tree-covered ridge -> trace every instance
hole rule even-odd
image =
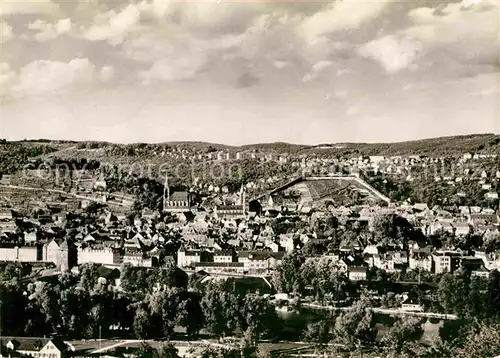
[[[469,152],[473,153],[477,152],[498,153],[500,149],[500,136],[493,134],[473,134],[469,135],[450,136],[392,143],[343,143],[311,145],[301,145],[281,142],[269,143],[260,143],[237,146],[233,146],[214,143],[181,141],[160,143],[146,143],[116,144],[107,142],[85,141],[81,142],[40,140],[13,142],[6,142],[21,145],[36,143],[46,143],[59,148],[74,148],[67,154],[75,155],[80,150],[91,150],[102,149],[105,153],[125,156],[130,155],[152,155],[173,148],[194,152],[204,152],[225,151],[234,152],[239,151],[243,152],[247,151],[297,154],[318,153],[337,155],[353,154],[364,155],[384,155],[388,156],[401,155],[421,155],[434,157],[445,156],[454,156]]]
[[[0,178],[2,174],[12,174],[23,169],[24,165],[28,162],[28,159],[55,152],[57,149],[50,145],[46,144],[34,143],[23,144],[15,142],[0,142]]]

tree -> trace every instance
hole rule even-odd
[[[175,289],[168,289],[164,290],[159,290],[149,295],[146,299],[147,300],[153,321],[158,323],[164,336],[168,338],[172,336],[174,330],[179,302],[179,292]]]
[[[98,271],[99,265],[92,263],[86,263],[82,265],[81,264],[80,268],[80,287],[89,292],[93,291],[98,281],[99,275]]]
[[[300,279],[299,272],[301,267],[305,261],[304,257],[301,253],[297,251],[293,251],[293,252],[285,256],[282,261],[281,265],[277,268],[273,274],[272,280],[273,284],[278,292],[284,292],[288,293],[295,292],[299,293],[302,291],[304,284]]]
[[[144,339],[148,338],[151,334],[151,330],[152,330],[150,318],[150,313],[145,305],[141,304],[137,309],[135,313],[133,324],[133,329],[136,337],[140,339]]]
[[[467,312],[467,293],[469,292],[470,282],[470,276],[465,271],[459,270],[455,274],[447,273],[441,277],[438,287],[438,292],[437,292],[440,304],[444,308],[446,312],[452,312],[462,316]]]
[[[382,338],[382,343],[385,347],[387,351],[394,352],[399,354],[408,352],[411,344],[420,340],[424,332],[421,319],[409,317],[402,319],[398,319],[386,335]]]
[[[158,352],[148,344],[146,343],[142,343],[135,353],[134,356],[136,358],[158,358]]]
[[[457,348],[454,353],[454,357],[461,358],[480,358],[497,356],[500,351],[500,324],[498,323],[491,324],[481,323],[470,325],[465,341],[466,343],[464,347]]]
[[[488,316],[491,317],[500,317],[500,272],[497,270],[493,270],[490,274],[488,285],[488,294],[486,307]]]
[[[266,334],[273,333],[275,327],[278,320],[275,308],[271,305],[267,299],[255,294],[248,294],[243,298],[242,315],[243,320],[241,329],[246,330],[251,329],[256,340],[260,339],[262,335]]]
[[[204,315],[207,324],[207,328],[218,338],[219,338],[227,334],[232,334],[237,329],[241,329],[243,320],[242,305],[243,307],[242,297],[236,294],[233,290],[226,286],[228,284],[216,282],[210,284],[206,287],[204,295],[201,302]]]
[[[158,357],[161,358],[179,358],[178,349],[171,343],[167,343],[163,345],[162,345],[158,351]]]
[[[330,323],[326,320],[322,320],[320,321],[308,324],[305,332],[304,333],[304,340],[310,343],[315,346],[315,349],[321,349],[325,347],[329,343],[332,338],[332,335],[330,331]]]
[[[373,344],[377,332],[375,326],[375,322],[371,311],[367,310],[365,303],[362,301],[358,301],[352,309],[343,313],[336,319],[335,323],[334,336],[337,343],[344,345],[350,349],[367,344]]]
[[[180,302],[177,312],[177,324],[186,328],[187,335],[192,336],[196,335],[203,326],[205,322],[199,296],[191,294]]]

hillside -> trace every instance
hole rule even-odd
[[[349,153],[356,153],[362,155],[417,155],[436,156],[459,155],[467,152],[476,153],[474,152],[500,153],[500,136],[492,134],[478,134],[476,135],[469,135],[442,137],[411,141],[391,143],[345,143],[325,144],[317,145],[301,152],[305,153],[309,152],[328,153],[339,155]]]

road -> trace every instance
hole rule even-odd
[[[94,354],[106,352],[115,349],[115,348],[130,345],[146,343],[150,345],[154,345],[162,342],[154,340],[142,340],[132,339],[130,340],[123,340],[92,351],[90,354]],[[223,344],[209,341],[204,339],[197,341],[168,341],[172,344],[177,347],[207,346],[208,345],[220,348],[230,348],[230,344]],[[110,342],[108,339],[106,342]]]
[[[382,313],[390,315],[412,316],[421,317],[434,318],[450,320],[455,320],[459,318],[456,315],[450,314],[443,314],[431,312],[423,312],[407,311],[399,309],[389,309],[374,307],[368,307],[367,309],[377,313]],[[301,303],[301,306],[318,309],[334,310],[339,311],[347,311],[353,309],[353,307],[339,307],[320,305],[309,303]]]

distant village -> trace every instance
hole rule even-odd
[[[91,160],[106,160],[105,149],[77,149],[78,155],[90,157],[72,169],[67,163],[64,172],[57,166],[76,155],[63,150],[44,157],[31,159],[22,171],[0,175],[0,264],[6,271],[9,265],[17,267],[20,282],[41,282],[79,276],[92,265],[97,268],[98,284],[108,286],[111,291],[130,295],[130,283],[123,289],[122,278],[128,268],[150,271],[166,269],[180,270],[190,281],[205,284],[233,279],[257,279],[263,284],[277,311],[289,309],[283,303],[299,298],[302,304],[324,308],[329,304],[354,304],[348,294],[318,293],[317,270],[336,275],[327,279],[348,282],[358,290],[371,281],[370,299],[388,300],[373,290],[373,279],[389,275],[394,282],[402,284],[412,275],[418,275],[418,283],[426,284],[430,277],[465,271],[482,280],[488,280],[500,267],[500,212],[499,208],[500,174],[496,154],[466,153],[458,157],[395,156],[321,155],[321,147],[310,153],[278,153],[274,151],[199,151],[185,146],[173,147],[163,151],[141,153],[140,147],[129,154],[197,165],[245,165],[250,169],[266,164],[275,169],[248,175],[240,182],[233,178],[212,180],[210,176],[179,178],[173,186],[167,173],[147,179],[154,184],[139,184],[138,179],[106,177]],[[63,357],[71,350],[67,344],[55,338],[35,341],[17,337],[5,337],[6,349],[12,354]],[[452,188],[448,197],[417,201],[407,198],[397,200],[385,187],[399,188],[416,182],[433,183],[440,188]],[[423,302],[433,291],[419,297],[405,289],[404,294],[385,308],[392,312],[406,312],[448,317],[428,310],[430,306]],[[304,267],[316,267],[305,283],[296,278],[308,274]],[[159,281],[152,286],[153,292],[164,292]],[[135,312],[134,322],[139,318],[140,310]]]
[[[245,183],[238,192],[230,193],[226,187],[207,183],[194,185],[187,191],[171,191],[166,187],[163,199],[163,210],[144,209],[138,213],[130,212],[135,199],[132,195],[107,191],[106,181],[85,170],[79,171],[77,185],[68,192],[59,191],[53,184],[51,189],[40,176],[40,170],[25,171],[22,175],[2,175],[1,183],[0,233],[1,237],[0,260],[33,263],[49,263],[61,270],[70,270],[84,263],[91,262],[118,269],[124,262],[134,266],[153,267],[172,264],[194,272],[202,270],[208,274],[269,275],[280,263],[284,255],[318,239],[309,224],[317,217],[332,215],[342,220],[353,221],[373,232],[373,220],[380,215],[397,215],[405,218],[426,237],[440,233],[460,237],[473,234],[483,237],[499,236],[499,207],[462,206],[454,207],[429,207],[424,203],[395,203],[360,178],[359,171],[367,171],[387,175],[406,175],[405,180],[412,181],[412,168],[423,168],[449,159],[414,156],[402,157],[371,156],[342,159],[308,158],[283,155],[220,152],[192,155],[195,159],[239,160],[246,156],[263,161],[292,162],[303,174],[291,179],[271,177]],[[350,241],[343,241],[335,251],[327,254],[353,280],[364,280],[369,266],[392,272],[408,268],[438,273],[451,272],[463,266],[474,267],[475,274],[487,275],[489,271],[500,268],[500,257],[483,251],[463,252],[451,247],[434,248],[431,242],[408,243],[407,247],[396,246],[383,249],[355,238]],[[457,160],[453,174],[443,175],[437,171],[434,180],[447,185],[458,185],[464,181],[475,181],[487,200],[498,203],[499,170],[489,173],[483,170],[472,178],[466,164],[497,156],[467,153]],[[87,222],[68,231],[66,222],[93,205],[102,205],[102,209],[92,222]],[[336,195],[355,196],[362,199],[352,205],[336,205]],[[29,214],[21,216],[17,212],[16,202],[26,204],[26,198],[31,196]],[[174,151],[160,155],[187,158],[189,151]],[[275,233],[272,225],[277,219],[284,224],[283,232]],[[338,173],[339,168],[349,168],[348,173]]]

